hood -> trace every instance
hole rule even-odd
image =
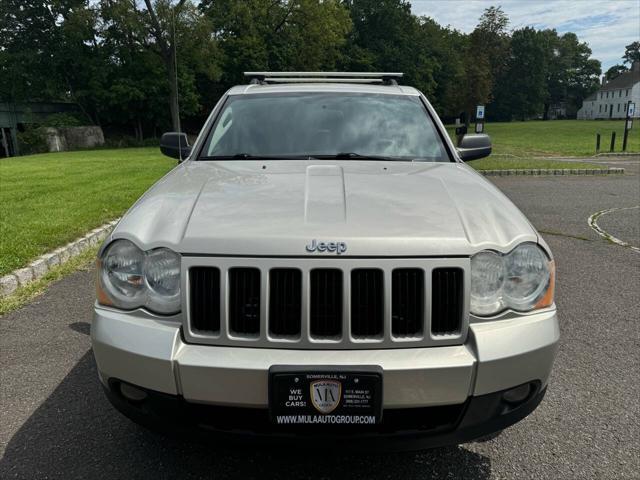
[[[341,242],[342,256],[438,256],[469,255],[485,248],[507,251],[522,241],[537,241],[537,234],[524,216],[498,189],[466,165],[457,163],[411,163],[407,162],[287,160],[283,161],[263,161],[185,162],[174,169],[149,190],[125,215],[114,232],[113,238],[129,238],[145,249],[166,246],[184,254],[255,255],[275,256],[336,255],[336,251],[307,251],[306,246],[312,244]]]

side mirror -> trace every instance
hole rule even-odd
[[[458,146],[457,150],[460,157],[464,162],[486,157],[490,155],[492,151],[491,138],[485,134],[465,134],[463,137]]]
[[[163,134],[160,140],[160,149],[163,154],[172,158],[175,158],[181,161],[187,158],[191,151],[191,146],[189,146],[187,136],[185,133],[169,132]]]

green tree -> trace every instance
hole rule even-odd
[[[169,88],[164,67],[159,55],[153,51],[147,39],[144,16],[136,3],[104,0],[100,2],[101,21],[99,35],[102,40],[100,47],[105,60],[101,71],[102,75],[94,79],[91,86],[97,97],[96,107],[97,115],[104,124],[131,127],[136,138],[140,139],[144,137],[144,126],[153,125],[154,130],[157,125],[167,126],[171,123],[167,119],[167,99],[169,95]]]
[[[278,35],[274,39],[274,44],[270,56],[270,61],[282,70],[335,70],[342,57],[342,49],[346,41],[346,36],[351,29],[351,21],[347,10],[344,5],[337,1],[298,0],[289,4],[287,11],[291,11]]]
[[[78,84],[85,74],[76,66],[83,63],[92,64],[95,16],[87,0],[59,0],[55,1],[21,0],[0,0],[0,84],[0,98],[12,101],[44,101],[73,99]]]
[[[179,0],[174,6],[170,0],[143,0],[147,10],[141,12],[148,37],[153,40],[145,45],[158,55],[162,61],[169,93],[168,100],[172,126],[173,130],[180,130],[180,109],[178,94],[180,85],[185,91],[180,93],[187,102],[183,102],[182,107],[188,111],[197,108],[197,94],[194,90],[194,84],[193,71],[180,72],[177,63],[177,43],[181,47],[180,52],[190,56],[197,52],[206,55],[194,64],[209,66],[209,62],[216,62],[206,52],[215,50],[215,43],[207,33],[208,28],[202,28],[205,19],[193,3],[187,0]],[[189,46],[180,43],[183,38],[190,39]],[[195,42],[193,36],[197,31],[201,34]],[[209,72],[214,72],[215,68],[208,67]],[[196,48],[196,52],[188,49],[188,47]],[[180,73],[182,75],[181,82],[177,78]],[[135,10],[137,4],[134,0],[133,4]]]
[[[460,112],[466,109],[465,102],[466,95],[460,94],[465,88],[467,70],[464,56],[460,53],[465,52],[468,37],[455,29],[441,27],[435,20],[424,16],[420,21],[420,27],[422,31],[423,47],[431,59],[433,80],[434,86],[431,92],[430,101],[440,116],[452,118],[458,116]]]
[[[562,102],[575,106],[597,86],[600,65],[587,46],[573,34],[558,35],[554,30],[538,31],[528,27],[508,34],[509,19],[498,6],[486,9],[470,35],[440,25],[431,18],[412,15],[409,0],[0,0],[0,99],[12,101],[75,101],[93,122],[118,131],[127,129],[140,139],[161,128],[180,128],[180,115],[197,128],[214,103],[229,86],[243,82],[243,70],[304,70],[404,71],[403,83],[420,88],[443,117],[453,117],[464,111],[469,120],[476,104],[485,103],[491,119],[527,118],[548,111],[552,104]],[[627,46],[624,59],[628,63],[639,57],[640,41]]]
[[[507,71],[510,51],[510,38],[508,32],[509,19],[500,7],[492,7],[484,10],[475,29],[467,38],[466,46],[462,51],[465,67],[468,71],[463,82],[466,100],[464,109],[466,113],[465,117],[468,125],[475,105],[480,104],[487,104],[487,116],[493,119],[495,112],[495,107],[492,103],[498,94],[499,85],[504,84],[503,78]]]
[[[510,54],[505,73],[497,87],[496,98],[494,109],[496,118],[502,120],[510,120],[514,118],[525,120],[537,115],[542,112],[546,93],[547,65],[545,56],[547,51],[542,35],[530,26],[514,31],[511,40]]]
[[[625,52],[622,58],[624,59],[625,63],[633,64],[635,62],[640,62],[640,41],[635,41],[625,47]]]
[[[344,65],[344,70],[351,70],[403,72],[405,76],[403,82],[415,86],[428,95],[432,93],[436,87],[433,74],[436,65],[432,51],[428,46],[419,19],[411,13],[411,4],[405,0],[346,0],[353,24],[353,29],[349,37]]]
[[[135,136],[142,139],[144,127],[152,128],[155,134],[156,127],[180,129],[180,114],[187,116],[200,114],[202,108],[198,85],[203,84],[201,90],[206,92],[206,84],[215,81],[219,75],[219,54],[216,41],[211,34],[211,25],[191,1],[174,4],[168,1],[160,0],[152,4],[153,10],[149,11],[143,2],[116,0],[101,0],[100,5],[100,44],[105,60],[101,77],[94,80],[94,89],[101,97],[99,104],[101,116],[111,122],[133,124]]]
[[[224,88],[244,81],[243,72],[257,70],[335,70],[341,57],[341,50],[351,25],[347,9],[339,0],[326,0],[321,2],[316,0],[209,0],[201,2],[200,9],[210,19],[215,37],[219,40],[223,55],[223,73],[221,83]]]
[[[625,65],[616,64],[608,69],[605,73],[605,77],[607,81],[612,80],[612,79],[629,70]]]
[[[507,63],[509,53],[510,41],[508,30],[509,20],[506,14],[502,11],[501,7],[492,7],[486,9],[480,18],[477,26],[470,35],[470,43],[469,47],[475,57],[484,57],[483,62],[487,62],[489,69],[489,74],[492,88],[496,80],[504,73]]]
[[[569,111],[575,111],[581,104],[583,99],[598,88],[601,70],[599,61],[590,58],[592,52],[588,45],[579,41],[575,33],[567,33],[561,36],[554,30],[539,31],[540,40],[545,49],[546,75],[546,89],[544,101],[543,118],[548,119],[551,105],[565,102]]]

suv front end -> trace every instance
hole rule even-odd
[[[259,84],[233,89],[218,104],[191,151],[191,157],[160,181],[128,212],[99,252],[97,298],[92,329],[93,349],[102,383],[113,405],[140,424],[178,429],[200,426],[230,437],[263,437],[296,443],[300,437],[363,449],[383,439],[385,447],[421,448],[466,442],[506,428],[532,412],[544,397],[560,337],[554,301],[555,267],[548,247],[513,204],[460,160],[432,108],[420,93],[407,87],[324,84],[271,86]],[[276,155],[211,155],[213,142],[246,141],[241,98],[291,98],[289,109],[301,104],[297,95],[305,95],[305,106],[317,101],[320,118],[313,145],[335,138],[330,125],[352,115],[345,104],[380,103],[405,96],[432,121],[435,160],[384,159],[380,156]],[[261,105],[273,115],[273,104]]]

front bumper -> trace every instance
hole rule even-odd
[[[515,404],[506,402],[502,391],[480,396],[470,397],[464,404],[421,408],[385,410],[382,423],[375,426],[283,426],[270,423],[268,410],[195,404],[186,401],[181,397],[145,390],[145,400],[131,402],[120,393],[121,382],[112,379],[104,388],[109,401],[122,413],[134,421],[152,429],[173,433],[186,433],[191,437],[199,432],[214,433],[214,437],[207,434],[206,439],[221,440],[225,446],[229,442],[240,442],[245,447],[249,441],[263,446],[298,448],[308,449],[312,445],[316,448],[327,449],[343,448],[358,451],[369,451],[381,449],[385,452],[396,450],[415,450],[464,443],[498,432],[524,418],[538,406],[547,391],[537,382],[531,382],[529,396]]]
[[[183,341],[179,324],[158,318],[144,312],[125,313],[96,306],[92,330],[93,349],[102,383],[108,388],[115,381],[122,381],[148,390],[180,399],[190,405],[206,405],[218,407],[237,407],[266,410],[268,403],[268,370],[273,365],[338,366],[379,365],[383,372],[383,410],[417,409],[451,405],[466,405],[471,400],[531,382],[536,384],[538,393],[544,391],[551,371],[559,340],[559,328],[555,309],[521,317],[471,324],[466,344],[458,346],[372,350],[301,350],[224,347],[188,344]]]

